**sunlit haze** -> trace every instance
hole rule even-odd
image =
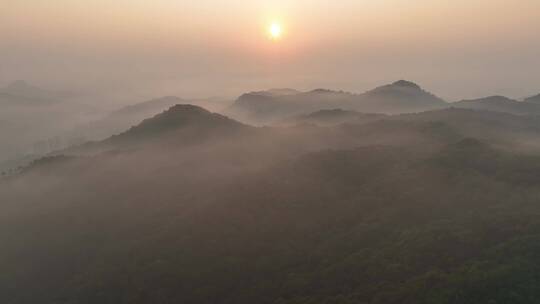
[[[274,23],[271,23],[268,30],[269,34],[272,39],[277,40],[282,37],[283,31],[282,26],[281,24],[277,22],[272,22]]]
[[[0,0],[0,304],[513,304],[539,304],[540,295],[540,0],[8,0]]]
[[[376,85],[403,78],[413,80],[450,100],[496,94],[524,97],[536,92],[540,86],[540,77],[533,77],[540,66],[538,30],[540,26],[540,2],[536,0],[503,1],[499,0],[409,0],[277,1],[203,0],[197,1],[85,0],[0,0],[0,54],[0,85],[16,79],[24,79],[43,86],[87,90],[129,91],[150,96],[158,92],[188,96],[234,96],[245,91],[285,86],[306,89],[321,87],[361,92]]]

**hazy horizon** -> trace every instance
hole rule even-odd
[[[0,0],[0,304],[149,304],[479,304],[540,304],[540,79],[537,75],[540,64],[540,0],[293,0]]]
[[[504,1],[411,1],[397,0],[369,1],[342,1],[330,4],[323,1],[203,1],[192,2],[160,0],[151,2],[118,0],[112,1],[97,0],[92,2],[59,0],[55,1],[31,0],[22,1],[0,0],[3,8],[0,13],[1,57],[0,86],[20,78],[44,87],[142,98],[174,94],[182,97],[235,96],[243,92],[278,87],[289,87],[305,90],[321,87],[360,93],[373,87],[400,79],[415,81],[431,92],[451,101],[497,94],[519,99],[540,92],[540,78],[534,76],[539,65],[540,42],[537,38],[537,30],[540,26],[540,2],[532,0]],[[267,38],[266,29],[273,20],[283,25],[284,35],[278,42]]]

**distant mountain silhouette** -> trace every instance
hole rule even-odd
[[[0,89],[0,104],[17,105],[45,105],[59,102],[62,98],[61,94],[43,89],[32,85],[21,79],[10,84],[4,88]]]
[[[300,91],[294,89],[286,88],[273,88],[275,89],[270,89],[266,91],[260,92],[263,94],[269,94],[275,96],[291,95],[295,95],[301,93]]]
[[[39,155],[65,147],[71,141],[80,136],[75,136],[68,138],[63,137],[65,133],[74,129],[79,124],[95,119],[99,113],[98,108],[78,101],[75,93],[59,92],[38,87],[21,80],[12,83],[5,87],[0,88],[0,120],[4,126],[0,130],[0,162],[7,161],[11,164],[13,159],[25,159],[33,155]]]
[[[509,113],[519,115],[540,115],[540,104],[536,104],[532,102],[521,102],[502,96],[491,96],[483,98],[468,100],[464,100],[450,104],[454,107],[466,108],[471,109],[487,110],[492,111]]]
[[[48,92],[38,87],[31,85],[25,81],[23,80],[17,80],[8,85],[3,91],[10,94],[22,96],[28,94],[39,95]]]
[[[363,102],[358,109],[366,111],[389,113],[393,114],[425,111],[444,107],[448,104],[444,100],[424,90],[418,85],[412,82],[400,80],[389,85],[382,86],[362,94]]]
[[[230,113],[236,117],[257,122],[270,122],[294,115],[305,114],[321,110],[341,108],[341,109],[372,113],[384,113],[391,114],[416,112],[441,108],[447,105],[445,101],[426,91],[416,84],[405,80],[402,80],[380,87],[362,94],[354,94],[346,92],[323,89],[317,89],[307,92],[300,92],[295,94],[293,90],[287,90],[287,95],[274,94],[270,91],[256,92],[247,93],[240,96],[227,113]]]
[[[494,96],[490,96],[482,98],[465,100],[460,101],[460,102],[465,103],[483,103],[500,104],[504,104],[510,102],[517,102],[516,100],[503,96],[496,95]]]
[[[292,110],[295,106],[293,100],[297,98],[294,97],[303,93],[292,89],[269,89],[271,90],[252,92],[241,95],[233,105],[233,109],[241,111],[252,112],[256,115],[259,113],[266,113],[271,116],[273,112],[279,111]],[[279,99],[283,98],[290,101],[287,103],[280,104]]]
[[[124,107],[112,113],[112,116],[125,115],[148,115],[149,112],[153,112],[157,111],[158,113],[164,110],[169,108],[174,105],[178,104],[185,103],[184,99],[174,96],[166,96],[160,98],[154,99],[147,101]],[[155,115],[154,113],[150,115]]]

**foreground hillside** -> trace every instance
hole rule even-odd
[[[193,106],[175,106],[122,134],[35,162],[20,174],[0,181],[0,301],[6,303],[412,303],[535,303],[540,296],[540,251],[538,247],[540,236],[540,158],[530,141],[538,140],[539,126],[534,119],[506,114],[459,109],[442,110],[409,115],[369,117],[369,121],[335,123],[335,116],[342,112],[332,113],[332,124],[317,126],[318,115],[310,115],[310,124],[284,128],[255,128]],[[344,112],[347,117],[365,117]]]

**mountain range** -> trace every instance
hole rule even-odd
[[[465,100],[451,104],[455,107],[474,109],[495,111],[498,112],[502,112],[519,115],[540,115],[540,104],[535,103],[528,100],[521,102],[502,96],[491,96],[489,97],[471,100]]]
[[[372,113],[384,113],[391,114],[409,112],[416,112],[444,107],[446,103],[441,99],[432,94],[425,91],[417,85],[411,82],[401,80],[392,84],[379,87],[362,94],[355,94],[339,91],[320,89],[307,92],[299,92],[288,89],[284,95],[273,91],[252,92],[240,96],[230,109],[226,113],[244,119],[267,122],[282,119],[285,115],[304,114],[318,110],[341,109]]]
[[[39,87],[31,85],[23,80],[18,80],[5,87],[0,89],[0,105],[9,105],[16,106],[14,105],[25,106],[44,106],[60,102],[64,98],[64,94],[43,89]]]
[[[472,109],[449,108],[395,115],[365,114],[342,110],[324,110],[291,118],[298,123],[272,127],[254,127],[192,105],[174,105],[115,136],[62,151],[35,161],[18,173],[0,179],[0,264],[0,301],[8,303],[246,303],[388,303],[533,303],[527,299],[538,299],[538,239],[540,223],[538,203],[540,122],[533,116]]]
[[[521,102],[502,96],[493,96],[456,102],[447,102],[410,81],[401,80],[390,84],[381,86],[361,94],[354,94],[345,92],[320,89],[307,92],[301,92],[290,89],[280,89],[248,93],[241,96],[235,102],[225,113],[234,117],[254,123],[276,123],[293,115],[305,115],[320,110],[327,110],[338,109],[368,113],[395,114],[420,112],[451,107],[486,110],[521,115],[540,115],[540,108],[535,102],[539,96],[532,97]]]
[[[0,88],[0,120],[4,126],[0,131],[0,168],[3,162],[19,158],[24,158],[30,155],[39,154],[43,151],[51,151],[59,148],[59,139],[67,130],[71,130],[78,124],[95,119],[99,114],[99,110],[93,106],[74,101],[71,94],[44,89],[30,84],[24,81],[16,81],[3,88]],[[71,141],[66,139],[66,143]]]

